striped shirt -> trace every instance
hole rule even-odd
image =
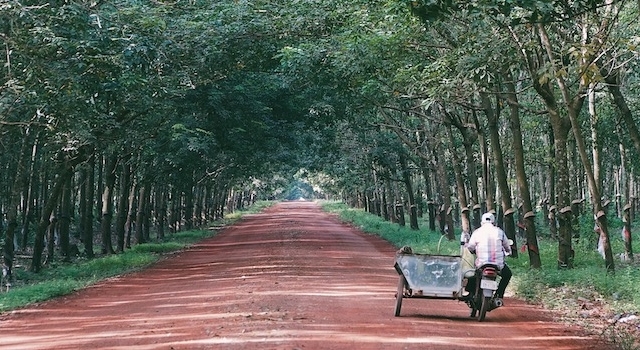
[[[511,254],[511,248],[508,240],[503,230],[489,223],[483,223],[480,227],[473,232],[466,246],[471,252],[475,251],[476,257],[475,266],[479,267],[485,264],[495,264],[501,269],[504,267],[505,253]]]

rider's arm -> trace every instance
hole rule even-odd
[[[504,251],[507,256],[510,256],[512,252],[511,249],[511,247],[509,243],[509,240],[503,230],[502,235],[502,244]]]
[[[469,240],[466,245],[466,247],[470,252],[475,254],[476,247],[478,243],[477,240],[477,235],[473,234],[472,234]]]

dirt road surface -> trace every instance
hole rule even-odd
[[[248,216],[234,226],[224,229],[216,236],[162,261],[143,271],[112,279],[65,297],[0,316],[0,349],[40,350],[49,349],[496,349],[606,349],[603,344],[575,329],[553,322],[550,314],[516,299],[507,298],[505,307],[492,311],[482,323],[468,317],[469,310],[464,303],[450,300],[404,299],[400,317],[394,317],[395,294],[398,276],[393,267],[395,248],[377,237],[364,234],[322,211],[315,202],[282,202],[262,213]]]

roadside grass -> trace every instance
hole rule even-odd
[[[574,269],[558,269],[557,262],[558,242],[547,238],[539,238],[539,248],[543,268],[535,269],[530,268],[528,255],[519,251],[519,257],[507,259],[514,275],[507,291],[517,297],[556,311],[562,320],[574,324],[579,324],[589,331],[600,335],[607,340],[614,343],[619,349],[632,350],[640,349],[638,342],[640,335],[640,255],[636,256],[635,262],[621,261],[618,254],[623,251],[623,241],[618,233],[621,227],[612,227],[617,223],[612,223],[610,238],[615,258],[615,274],[607,273],[603,259],[596,250],[596,244],[591,225],[587,223],[580,226],[583,238],[574,242],[573,247],[575,251]],[[458,255],[460,247],[458,231],[455,240],[449,241],[438,232],[430,231],[424,221],[420,222],[420,230],[412,230],[384,220],[363,210],[351,208],[341,202],[323,202],[322,206],[325,211],[336,213],[342,220],[368,233],[377,235],[386,240],[396,247],[411,246],[414,253],[429,254]],[[638,252],[637,242],[640,238],[635,234],[633,251]],[[545,237],[548,233],[543,232],[539,237]],[[539,225],[539,230],[545,229]]]
[[[161,240],[156,239],[148,243],[134,245],[123,253],[103,256],[90,260],[79,258],[72,262],[63,262],[55,260],[46,266],[38,273],[28,271],[28,264],[17,265],[14,271],[15,278],[9,291],[0,292],[0,312],[6,312],[68,294],[106,279],[140,270],[151,265],[169,254],[174,253],[202,240],[216,235],[220,228],[227,226],[239,220],[245,215],[259,212],[275,203],[270,201],[259,201],[249,208],[226,215],[224,219],[211,223],[208,228],[168,234]]]
[[[417,231],[413,230],[385,220],[375,215],[370,214],[360,209],[351,208],[340,202],[321,202],[324,211],[337,213],[342,220],[349,223],[365,232],[377,235],[393,244],[397,248],[404,246],[408,246],[412,247],[414,253],[424,254],[445,255],[458,255],[460,252],[460,244],[459,240],[450,241],[438,233],[433,232],[424,227],[426,223]]]

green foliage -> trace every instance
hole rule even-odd
[[[478,0],[468,1],[439,0],[406,0],[413,14],[420,18],[423,22],[429,23],[439,20],[445,20],[451,16],[462,11],[470,13],[483,13],[498,18],[511,18],[511,25],[526,23],[560,21],[569,20],[587,12],[593,11],[607,3],[601,0],[581,0],[568,2],[561,0]]]
[[[319,173],[333,194],[370,190],[372,167],[393,170],[402,149],[421,149],[424,140],[414,140],[415,146],[403,146],[389,129],[405,130],[407,139],[424,130],[437,134],[438,115],[429,114],[441,107],[450,114],[476,112],[474,95],[484,87],[496,92],[497,70],[510,69],[518,79],[519,100],[523,107],[526,156],[530,174],[540,170],[538,162],[549,163],[548,125],[530,85],[518,52],[537,46],[538,39],[527,26],[505,27],[529,21],[562,21],[553,26],[568,29],[557,33],[559,46],[553,48],[561,55],[580,52],[570,40],[577,37],[572,19],[578,14],[593,13],[605,1],[597,0],[560,1],[552,0],[437,0],[395,1],[391,3],[270,1],[240,1],[153,3],[120,1],[90,5],[79,2],[63,2],[52,11],[50,6],[23,6],[15,1],[0,4],[0,37],[6,45],[6,55],[0,55],[0,122],[2,126],[1,158],[6,167],[0,174],[1,188],[9,190],[17,140],[38,138],[38,173],[51,173],[51,160],[58,150],[72,151],[87,143],[99,150],[117,149],[125,158],[135,151],[136,181],[147,181],[146,174],[157,184],[191,188],[195,181],[203,185],[226,183],[239,187],[257,178],[267,178],[269,193],[293,198],[312,190],[291,176],[302,167]],[[616,61],[625,64],[622,86],[636,112],[638,91],[637,26],[625,24],[612,29],[613,47],[603,44],[607,52],[624,51]],[[379,220],[367,219],[366,230],[386,232],[389,240],[423,249],[457,250],[438,233],[400,229]],[[605,169],[617,168],[619,143],[630,145],[630,140],[611,131],[618,123],[617,112],[598,100]],[[592,225],[586,217],[579,223],[580,240],[576,242],[578,267],[599,263],[593,249]],[[179,248],[180,244],[155,244],[136,248],[153,254]],[[544,255],[545,262],[553,267],[555,246]],[[629,154],[629,169],[638,165],[636,154]],[[523,46],[516,49],[511,41],[515,35]],[[385,120],[379,109],[393,109]],[[623,18],[636,16],[637,10],[623,13]],[[406,7],[429,25],[425,28]],[[533,68],[550,75],[544,66]]]

